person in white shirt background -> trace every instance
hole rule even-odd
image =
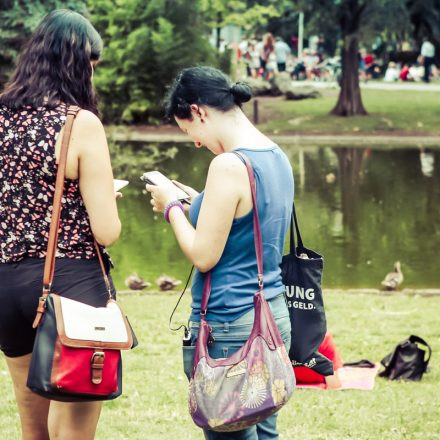
[[[435,59],[435,46],[426,38],[425,38],[421,48],[421,56],[423,60],[424,72],[423,80],[426,82],[430,82],[431,67],[434,63]]]
[[[277,67],[279,72],[282,72],[286,70],[286,63],[288,58],[291,54],[291,50],[289,46],[279,37],[276,38],[275,47],[275,52]]]

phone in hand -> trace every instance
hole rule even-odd
[[[149,171],[151,172],[146,172],[141,176],[141,180],[148,184],[152,185],[163,186],[163,185],[168,186],[172,186],[177,189],[177,196],[180,201],[189,203],[190,196],[184,191],[179,187],[173,183],[170,179],[158,171]]]
[[[121,190],[123,188],[129,184],[129,181],[125,180],[113,179],[114,187],[114,191],[117,192]]]

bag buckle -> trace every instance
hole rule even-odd
[[[213,335],[212,334],[213,330],[211,326],[208,325],[208,327],[209,333],[207,342],[208,346],[213,346],[215,342],[215,339]]]
[[[91,373],[92,383],[98,385],[102,382],[103,370],[105,357],[105,353],[102,351],[95,351],[92,356],[91,359]]]
[[[263,276],[262,274],[258,274],[258,278],[257,276],[258,281],[258,285],[261,289],[263,286]]]
[[[208,343],[208,346],[213,346],[215,342],[215,338],[213,336],[211,330],[208,337],[207,345]]]
[[[46,285],[43,289],[43,294],[39,297],[37,306],[36,315],[33,322],[32,327],[34,329],[38,327],[45,312],[46,302],[50,292],[50,283],[46,289]]]

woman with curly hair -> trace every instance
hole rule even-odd
[[[35,31],[21,53],[16,69],[0,97],[0,349],[4,353],[13,383],[20,416],[23,439],[41,440],[58,438],[65,440],[93,440],[101,408],[101,402],[73,403],[51,401],[33,393],[25,386],[36,332],[32,325],[42,287],[43,273],[61,142],[68,106],[73,105],[81,108],[74,122],[67,160],[54,281],[52,291],[94,306],[105,306],[108,295],[95,249],[94,239],[102,246],[110,245],[119,237],[121,226],[117,211],[109,153],[103,126],[98,116],[97,105],[92,83],[93,71],[102,51],[102,40],[89,21],[79,14],[68,10],[57,10],[47,15]]]

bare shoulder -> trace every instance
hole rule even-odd
[[[243,175],[246,173],[246,169],[242,161],[236,154],[232,153],[225,153],[217,155],[212,161],[209,168],[209,173],[217,175],[226,173],[234,175],[238,177]]]
[[[222,153],[214,158],[211,162],[209,169],[206,188],[206,191],[213,191],[220,198],[220,194],[227,197],[230,203],[234,202],[234,201],[238,203],[240,198],[244,195],[244,188],[247,188],[247,172],[245,166],[239,157],[232,153]]]
[[[71,145],[78,153],[79,157],[94,157],[95,154],[108,155],[108,150],[106,137],[103,125],[98,116],[87,110],[80,110],[75,120],[72,131]]]
[[[91,111],[82,109],[79,112],[75,120],[74,128],[78,135],[86,132],[90,132],[94,133],[104,131],[104,128],[102,123],[98,116]]]

